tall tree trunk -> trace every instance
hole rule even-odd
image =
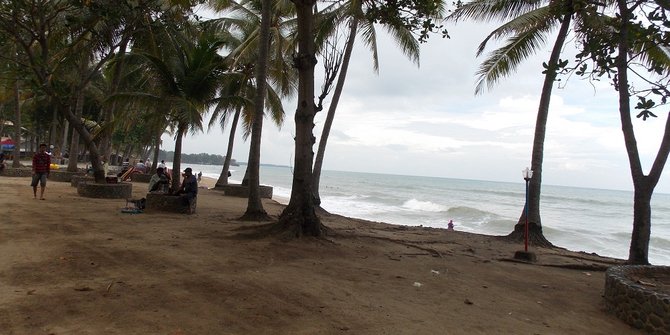
[[[78,172],[79,150],[79,132],[73,132],[71,141],[70,146],[70,156],[67,171],[72,172]],[[83,89],[77,89],[74,108],[75,110],[74,114],[78,121],[82,124],[81,118],[83,114],[83,106],[84,100]]]
[[[238,108],[235,113],[233,119],[231,127],[228,144],[223,166],[222,171],[214,187],[221,187],[228,184],[228,176],[234,143],[235,134],[236,132],[237,126],[241,112],[241,108]]]
[[[178,191],[180,186],[181,180],[181,172],[180,168],[181,164],[181,159],[183,136],[186,131],[186,126],[180,123],[178,126],[175,142],[175,146],[173,159],[172,176],[172,189],[174,192]]]
[[[517,224],[516,224],[513,231],[507,237],[516,241],[523,241],[525,233],[526,211],[528,214],[528,237],[529,243],[538,246],[553,246],[544,236],[542,230],[540,210],[540,197],[541,193],[543,158],[545,137],[551,96],[558,69],[558,64],[561,51],[567,37],[571,21],[571,11],[568,11],[564,16],[555,42],[550,57],[547,70],[545,76],[539,104],[534,135],[531,163],[532,177],[529,182],[528,197],[528,202],[524,207]],[[527,211],[525,206],[529,206]]]
[[[64,117],[63,124],[63,135],[61,145],[61,153],[64,155],[67,150],[67,146],[68,132],[70,127],[69,124],[68,120],[65,118]]]
[[[161,137],[163,132],[162,128],[157,134],[156,138],[154,140],[154,149],[152,155],[152,162],[151,166],[150,173],[153,174],[155,173],[157,168],[161,142]]]
[[[327,142],[334,118],[335,114],[343,89],[355,41],[359,19],[356,15],[350,22],[350,30],[340,71],[336,85],[323,128],[314,164],[313,175],[313,186],[312,184],[315,205],[319,206],[321,202],[319,191],[320,179],[321,173]]]
[[[114,69],[112,75],[109,94],[111,96],[117,93],[121,80],[121,76],[124,65],[123,57],[126,53],[127,46],[130,38],[124,34],[123,39],[119,45],[116,57],[118,61],[114,63]],[[112,127],[103,127],[102,131],[100,135],[99,147],[101,151],[101,155],[109,160],[111,153],[113,129]],[[101,124],[101,125],[113,122],[115,112],[116,112],[116,101],[112,101],[109,107],[105,107]]]
[[[262,7],[261,24],[259,38],[259,48],[258,59],[256,69],[256,93],[254,101],[254,114],[252,122],[252,127],[248,162],[249,176],[249,189],[247,210],[241,219],[246,220],[263,220],[269,218],[263,207],[260,195],[260,153],[263,118],[264,118],[267,70],[269,58],[268,56],[270,41],[270,20],[272,0],[262,0]]]
[[[21,120],[20,95],[20,86],[18,76],[14,83],[14,93],[15,111],[14,134],[14,141],[15,145],[13,151],[13,158],[12,167],[17,168],[21,167],[20,160],[20,146],[22,142],[21,137],[21,129],[22,125]]]
[[[625,144],[630,166],[634,189],[633,225],[628,262],[632,264],[649,264],[648,253],[651,230],[651,200],[654,189],[659,180],[670,153],[670,113],[667,118],[663,138],[649,175],[645,176],[641,164],[631,116],[628,74],[628,55],[630,50],[629,39],[629,26],[632,14],[625,0],[616,0],[621,17],[622,23],[619,33],[618,52],[615,62],[617,69],[617,88],[619,96],[619,109]]]
[[[48,144],[50,145],[54,145],[54,147],[56,147],[55,142],[56,144],[57,138],[56,134],[57,130],[57,109],[53,107],[52,119],[51,124],[51,128],[50,130]],[[53,150],[52,152],[52,156],[54,154]]]
[[[296,129],[295,140],[295,150],[294,171],[290,201],[280,216],[279,226],[298,236],[305,235],[320,236],[324,230],[316,213],[312,193],[312,167],[314,155],[313,150],[315,139],[313,135],[314,119],[316,108],[314,101],[314,68],[317,62],[315,55],[315,44],[313,30],[314,25],[313,8],[316,0],[292,0],[296,6],[297,20],[298,53],[293,61],[299,73],[298,104],[295,116]]]

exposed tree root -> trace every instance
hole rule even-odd
[[[531,222],[528,228],[528,239],[529,245],[532,245],[536,247],[540,247],[551,248],[556,247],[544,237],[541,226]],[[516,224],[513,232],[506,236],[501,237],[505,240],[514,243],[523,243],[525,238],[525,224],[523,223]]]

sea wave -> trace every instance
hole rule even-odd
[[[402,205],[402,208],[414,211],[437,212],[441,212],[447,210],[445,206],[428,201],[424,201],[418,200],[413,198],[404,202]]]

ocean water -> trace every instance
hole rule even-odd
[[[456,230],[491,235],[505,235],[511,232],[523,208],[525,200],[525,186],[523,182],[512,183],[427,177],[332,171],[322,171],[321,190],[322,206],[330,212],[352,217],[401,225],[446,228],[448,221],[453,219]],[[553,244],[572,250],[596,253],[600,255],[627,259],[632,228],[633,192],[543,185],[541,199],[541,215],[545,235]],[[649,253],[650,263],[660,265],[670,265],[670,194],[656,193],[652,200],[652,234]],[[292,171],[290,167],[265,166],[261,167],[261,184],[273,186],[274,199],[281,203],[288,203],[292,180]],[[222,166],[183,164],[182,169],[190,165],[196,173],[201,171],[205,177],[218,178]],[[231,168],[231,182],[241,182],[246,165]]]

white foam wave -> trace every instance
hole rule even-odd
[[[447,210],[447,207],[428,201],[422,201],[415,199],[411,199],[404,202],[402,206],[405,210],[406,209],[414,211],[431,212],[441,212]]]

